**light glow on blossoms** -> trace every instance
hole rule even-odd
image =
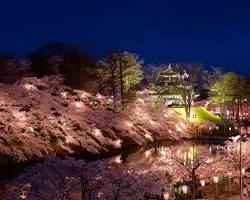
[[[132,127],[134,125],[130,122],[128,122],[126,123],[128,127]]]
[[[165,192],[164,191],[163,198],[164,196],[164,200],[168,200],[169,198],[169,193]]]
[[[28,90],[33,90],[33,91],[38,89],[33,85],[31,84],[24,84],[23,87]]]
[[[74,143],[74,138],[70,136],[66,136],[66,141],[65,141],[67,144],[72,143]]]
[[[103,194],[102,192],[98,192],[97,197],[100,198],[104,195]]]
[[[102,95],[98,93],[96,96],[97,99],[102,99]]]
[[[138,97],[138,101],[143,104],[145,103],[143,99],[139,98]]]
[[[102,178],[102,176],[98,174],[95,178],[95,180],[101,180]]]
[[[29,129],[31,132],[35,132],[34,131],[33,127],[29,127]]]
[[[152,135],[151,135],[148,133],[146,133],[145,136],[146,138],[152,141],[153,141],[153,139]]]
[[[67,98],[67,96],[68,92],[62,92],[61,95],[63,98]]]
[[[181,123],[176,124],[176,130],[179,132],[181,132],[186,129],[186,125],[184,123],[180,122]]]
[[[230,177],[232,177],[233,172],[232,174],[232,172],[227,172],[227,175]]]
[[[13,111],[13,116],[18,120],[22,122],[26,121],[26,117],[24,113],[17,111]]]
[[[65,126],[67,125],[66,121],[63,116],[62,118],[61,116],[60,120],[62,125]]]
[[[185,129],[186,128],[186,124],[182,122],[179,123],[179,124],[182,129]]]
[[[122,143],[122,140],[119,139],[114,142],[116,148],[120,148]]]
[[[231,137],[231,138],[235,144],[240,138],[240,135],[236,136]]]
[[[109,103],[113,103],[113,99],[109,99],[111,98],[107,99],[108,104]]]
[[[19,196],[21,200],[22,199],[26,199],[27,197],[27,195],[23,193]]]
[[[77,101],[76,103],[75,101],[75,106],[80,109],[81,108],[83,108],[83,102]]]
[[[150,118],[149,123],[152,125],[156,125],[157,123],[151,119]]]
[[[100,129],[96,128],[94,130],[94,135],[97,137],[101,135],[102,135],[102,131]]]
[[[176,126],[176,130],[179,132],[183,131],[182,130],[179,126]]]
[[[145,155],[147,158],[151,156],[153,152],[153,148],[150,149],[145,152]]]
[[[112,162],[115,163],[119,164],[122,163],[122,159],[121,155],[117,155],[119,156],[116,156],[112,158]]]
[[[0,99],[0,105],[6,104],[5,103],[5,102],[1,97]]]
[[[170,156],[170,152],[169,148],[165,147],[161,147],[160,150],[160,154],[163,156]]]
[[[86,96],[87,95],[83,92],[82,91],[81,98],[85,98]]]

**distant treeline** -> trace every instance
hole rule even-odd
[[[143,60],[136,54],[127,51],[115,50],[108,50],[100,60],[95,59],[90,53],[72,45],[64,43],[49,43],[42,46],[35,51],[29,54],[26,58],[20,59],[16,59],[12,57],[0,56],[0,82],[12,82],[21,77],[33,75],[39,77],[50,75],[59,75],[64,77],[65,83],[73,88],[82,89],[92,93],[100,93],[104,95],[111,95],[116,100],[121,102],[122,107],[135,96],[136,91],[146,88],[154,91],[158,93],[174,93],[180,95],[187,112],[187,117],[189,117],[191,104],[196,99],[209,99],[213,102],[220,104],[222,109],[222,114],[225,114],[225,109],[232,107],[235,102],[247,101],[249,93],[250,84],[248,78],[240,76],[234,73],[225,73],[219,68],[213,68],[209,71],[204,69],[200,62],[188,63],[178,63],[172,64],[174,71],[180,76],[178,80],[171,85],[167,84],[161,75],[169,67],[168,64],[156,64],[145,66]],[[182,78],[185,73],[186,77]]]

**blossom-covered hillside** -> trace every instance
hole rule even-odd
[[[6,164],[11,161],[22,161],[42,157],[48,154],[53,154],[68,155],[79,154],[83,155],[90,154],[99,154],[114,149],[122,148],[131,145],[142,145],[160,139],[178,139],[185,136],[185,125],[176,119],[172,113],[167,109],[163,109],[152,112],[148,108],[147,102],[138,97],[130,109],[122,112],[114,112],[111,107],[112,103],[112,98],[106,97],[99,95],[94,96],[81,90],[74,90],[62,84],[62,80],[56,76],[39,79],[34,77],[24,78],[12,85],[4,84],[0,84],[0,156],[2,164]]]

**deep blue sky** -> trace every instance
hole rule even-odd
[[[2,0],[0,7],[0,52],[13,53],[19,55],[23,55],[37,48],[42,44],[53,41],[66,42],[86,45],[95,56],[100,57],[106,49],[111,48],[112,49],[117,48],[137,53],[147,63],[183,62],[202,61],[207,66],[211,65],[223,67],[227,70],[235,70],[240,73],[250,75],[250,1],[237,0],[196,0],[108,0]]]

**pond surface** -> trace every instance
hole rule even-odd
[[[194,165],[196,167],[198,162],[197,160],[202,158],[201,154],[208,157],[207,158],[214,159],[223,157],[225,152],[223,152],[221,147],[224,146],[224,140],[188,140],[186,141],[181,141],[177,142],[169,141],[164,141],[141,147],[134,149],[129,152],[125,152],[111,158],[108,158],[113,162],[119,164],[125,164],[142,173],[149,170],[152,171],[156,171],[174,175],[175,178],[180,177],[178,184],[175,185],[176,199],[184,199],[181,185],[187,184],[189,188],[188,193],[188,199],[192,199],[195,197],[205,197],[209,199],[219,199],[219,197],[226,199],[233,194],[238,194],[239,186],[236,182],[233,186],[228,177],[220,176],[219,189],[213,182],[214,175],[208,173],[207,168],[216,168],[212,162],[196,172],[197,177],[196,181],[197,185],[196,189],[193,189],[193,181],[192,176],[186,179],[183,179],[183,169],[192,169]],[[179,164],[172,164],[176,158],[185,163],[182,169]],[[200,180],[206,181],[206,185],[203,189],[200,185]],[[212,177],[200,178],[205,177],[204,174],[211,176]],[[168,170],[172,168],[171,172]],[[234,188],[234,191],[231,189]]]
[[[174,148],[178,151],[183,152],[184,148],[185,149],[193,148],[197,153],[201,148],[206,150],[215,155],[219,152],[217,151],[219,146],[223,146],[224,142],[224,140],[187,140],[185,141],[163,141],[151,144],[146,146],[134,148],[129,150],[129,151],[122,152],[118,155],[111,158],[111,162],[122,163],[120,164],[125,163],[134,168],[142,170],[143,169],[147,170],[148,169],[156,169],[156,170],[160,168],[159,163],[158,161],[167,157],[168,152],[170,148]],[[185,157],[185,152],[183,156]]]

